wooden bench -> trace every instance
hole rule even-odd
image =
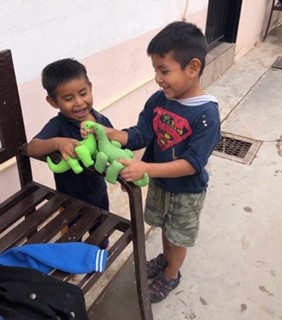
[[[15,157],[21,187],[20,190],[0,204],[0,254],[9,248],[25,244],[76,241],[83,239],[86,243],[99,246],[107,238],[117,232],[120,236],[110,243],[108,263],[107,268],[112,264],[132,240],[137,292],[142,320],[153,320],[149,298],[146,269],[145,241],[141,191],[139,187],[125,181],[119,177],[119,181],[128,193],[130,213],[130,220],[87,204],[61,193],[33,180],[31,162],[26,152],[26,136],[12,58],[10,50],[0,51],[0,165]],[[85,294],[90,290],[102,274],[93,272],[83,276],[78,284]],[[57,270],[51,275],[68,282],[72,275]],[[67,230],[64,234],[60,231],[65,227],[75,218],[79,220]],[[88,230],[99,221],[100,225],[90,236]],[[99,174],[93,169],[87,169],[89,174]]]

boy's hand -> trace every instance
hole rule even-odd
[[[120,174],[126,181],[130,182],[138,180],[143,178],[144,174],[146,173],[145,166],[145,162],[141,161],[124,159],[119,159],[117,160],[121,163],[126,167],[120,172]]]
[[[80,132],[81,136],[83,139],[87,138],[88,134],[90,134],[90,133],[95,135],[95,130],[92,128],[85,130],[84,127],[85,121],[83,122],[81,122],[80,128]],[[113,129],[102,125],[100,125],[104,127],[105,132],[107,135],[108,137],[108,133],[112,131]]]
[[[57,138],[56,145],[57,143],[57,147],[56,149],[60,152],[63,159],[65,160],[69,157],[73,158],[77,158],[77,155],[75,151],[75,147],[81,144],[80,143],[78,140],[77,140],[70,138]]]
[[[95,133],[94,129],[90,129],[86,130],[84,128],[85,121],[83,121],[82,123],[81,121],[80,128],[80,133],[82,138],[85,139],[87,138],[89,133],[95,134]]]

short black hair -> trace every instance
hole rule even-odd
[[[183,70],[190,62],[193,58],[197,58],[201,61],[201,65],[200,76],[204,70],[205,64],[205,59],[208,51],[208,47],[206,39],[201,30],[194,24],[186,22],[180,21],[176,21],[169,24],[158,33],[150,42],[147,49],[147,53],[150,57],[153,54],[157,54],[162,57],[170,52],[172,52],[174,58],[180,65]]]
[[[43,87],[47,92],[52,99],[56,100],[56,90],[59,85],[71,80],[78,78],[83,77],[89,82],[85,66],[76,60],[71,58],[64,59],[58,60],[49,64],[43,69],[42,74],[42,83]]]

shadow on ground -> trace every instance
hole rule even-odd
[[[126,319],[131,320],[141,320],[138,301],[135,281],[134,266],[132,256],[131,256],[117,274],[100,298],[92,308],[88,311],[89,320],[99,319],[106,320],[122,320]]]

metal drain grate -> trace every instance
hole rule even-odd
[[[262,143],[261,141],[235,135],[230,133],[222,132],[222,136],[220,141],[213,153],[214,155],[240,162],[246,164],[250,164],[254,158]]]
[[[278,56],[274,63],[270,66],[273,68],[282,69],[282,56]]]

